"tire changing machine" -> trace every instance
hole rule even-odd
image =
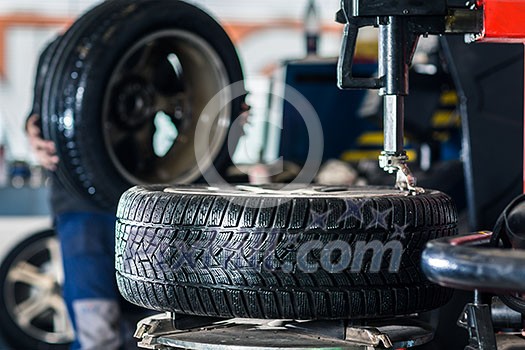
[[[464,34],[467,41],[496,42],[524,42],[525,28],[520,14],[525,13],[525,2],[508,0],[459,1],[455,0],[416,1],[412,0],[390,1],[386,0],[341,0],[342,7],[336,19],[345,25],[343,42],[338,68],[338,86],[343,89],[378,89],[384,100],[384,149],[379,160],[380,167],[396,176],[396,186],[413,196],[424,190],[419,188],[406,163],[407,157],[403,147],[404,96],[408,95],[408,70],[419,36],[431,34]],[[420,348],[432,349],[433,330],[430,326],[416,319],[404,318],[356,323],[347,320],[311,321],[239,319],[222,320],[195,316],[181,316],[168,313],[150,317],[139,322],[135,336],[140,340],[139,347],[160,350],[183,349],[269,349],[335,349],[360,350]],[[474,303],[467,304],[457,324],[468,330],[470,339],[466,350],[505,350],[525,348],[525,339],[513,333],[494,333],[494,326],[523,329],[522,315],[499,302],[487,303],[481,292],[501,293],[525,293],[525,256],[522,251],[482,247],[495,239],[490,231],[432,241],[423,254],[423,269],[431,280],[444,286],[475,291]],[[379,27],[379,76],[375,78],[358,78],[352,76],[352,66],[358,30],[366,26]]]

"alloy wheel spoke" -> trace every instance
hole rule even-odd
[[[25,261],[20,262],[8,272],[7,280],[14,283],[19,282],[32,286],[43,289],[52,289],[54,285],[54,282],[52,277],[48,275],[41,272],[39,268]]]
[[[50,304],[53,310],[53,328],[55,333],[61,333],[69,335],[72,335],[73,332],[69,318],[66,305],[63,299],[58,295],[53,295],[50,299]]]
[[[46,248],[49,250],[51,269],[51,273],[54,277],[59,285],[62,285],[64,280],[64,275],[62,261],[62,257],[60,245],[58,239],[51,238],[46,241]]]
[[[35,295],[27,299],[23,302],[18,305],[15,309],[15,314],[18,322],[21,327],[28,327],[34,319],[50,308],[49,300],[49,296],[43,297]]]
[[[149,63],[150,59],[154,52],[156,45],[151,44],[146,46],[141,55],[137,63],[132,67],[131,72],[148,80],[148,79],[153,73],[153,67]]]

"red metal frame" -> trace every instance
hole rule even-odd
[[[479,4],[483,7],[484,19],[484,29],[482,41],[487,42],[525,42],[525,0],[481,0]]]
[[[478,5],[483,7],[484,19],[484,30],[479,41],[486,42],[515,43],[525,43],[525,0],[479,0]],[[524,154],[523,165],[524,169],[523,174],[523,190],[525,194],[525,106],[524,108]]]

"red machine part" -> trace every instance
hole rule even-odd
[[[484,29],[483,36],[479,41],[488,42],[502,42],[506,43],[513,42],[525,42],[525,0],[480,0],[479,5],[483,7],[484,17]]]
[[[484,42],[517,43],[525,43],[525,0],[479,0],[478,5],[483,7],[484,19],[484,30],[479,41]],[[525,194],[525,134],[524,134],[523,189]]]

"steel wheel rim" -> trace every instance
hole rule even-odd
[[[71,342],[74,338],[74,333],[64,300],[61,294],[61,288],[63,281],[63,270],[59,242],[55,237],[47,237],[33,242],[22,250],[17,256],[9,268],[4,286],[4,291],[6,308],[10,316],[17,326],[27,334],[41,342],[52,344],[63,344]]]
[[[135,184],[162,183],[190,183],[202,176],[195,157],[195,129],[202,111],[212,97],[229,85],[229,78],[225,67],[216,51],[202,38],[190,32],[182,30],[162,30],[146,36],[130,48],[123,56],[112,73],[105,93],[102,118],[105,144],[111,161],[120,175],[129,182]],[[168,152],[162,158],[151,154],[151,132],[155,117],[160,112],[166,114],[174,125],[179,122],[182,128],[176,127],[178,134]],[[218,155],[225,142],[230,124],[231,107],[228,105],[210,120],[212,135],[205,145],[213,160]],[[168,70],[163,79],[156,81],[171,87],[183,86],[182,90],[167,97],[159,98],[163,93],[155,84],[154,76],[149,82],[142,74],[134,71],[142,66],[147,72],[153,68],[154,75],[159,66],[166,65],[168,60],[174,71]],[[168,111],[158,107],[171,106],[182,108],[182,120],[176,120],[177,109]],[[123,147],[123,139],[131,135],[133,145],[139,150],[132,150],[128,147]],[[122,87],[121,82],[138,76],[138,80]],[[176,57],[177,68],[170,59]],[[153,104],[153,108],[148,110],[148,104]],[[129,74],[130,66],[133,70]],[[227,99],[231,94],[226,94]]]
[[[169,193],[186,194],[212,195],[231,196],[240,196],[251,197],[255,196],[264,197],[286,197],[290,198],[311,197],[316,197],[321,198],[325,197],[348,198],[366,198],[378,196],[390,196],[402,194],[400,190],[393,188],[371,186],[357,187],[347,186],[343,185],[339,186],[327,185],[313,185],[309,186],[302,184],[297,184],[290,186],[285,190],[280,188],[285,185],[276,183],[277,184],[255,185],[234,185],[233,187],[196,185],[164,188],[163,192]]]

